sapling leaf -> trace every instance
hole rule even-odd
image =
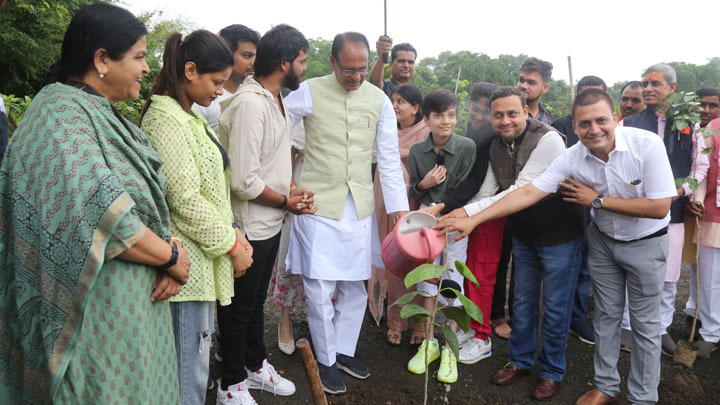
[[[414,299],[416,295],[420,294],[422,292],[414,291],[404,295],[399,298],[393,303],[389,306],[408,304],[407,303],[411,302]]]
[[[690,177],[687,182],[688,183],[688,187],[692,190],[695,191],[699,188],[699,184],[697,180],[697,179]]]
[[[447,319],[451,319],[457,323],[459,328],[466,332],[469,330],[471,325],[470,318],[461,307],[442,307],[441,310]]]
[[[468,298],[462,294],[458,291],[456,291],[457,296],[460,300],[463,306],[466,313],[473,319],[482,324],[483,324],[483,316],[482,312],[477,305]]]
[[[710,153],[712,151],[713,147],[708,147],[703,149],[702,149],[701,153],[706,155]]]
[[[411,319],[416,324],[422,324],[428,322],[428,318],[424,315],[420,315],[418,314],[419,315],[414,315],[407,319]]]
[[[430,313],[423,307],[416,304],[406,304],[401,310],[400,314],[401,318],[407,318],[411,317],[415,315],[419,315],[430,316]]]
[[[450,326],[446,324],[440,325],[439,326],[442,331],[446,341],[450,347],[456,359],[459,357],[459,346],[458,342],[457,337]]]
[[[684,120],[677,120],[675,121],[676,125],[675,126],[678,131],[681,131],[685,129],[688,125],[686,121]]]
[[[471,282],[476,286],[479,287],[479,284],[476,278],[466,265],[466,264],[458,260],[455,260],[455,266],[460,274]]]
[[[676,178],[675,180],[675,184],[676,188],[680,188],[687,180],[690,177],[684,177],[680,178]]]
[[[406,275],[404,281],[406,288],[409,288],[419,282],[440,277],[445,269],[441,266],[432,264],[422,264],[410,272]]]

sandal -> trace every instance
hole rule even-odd
[[[512,330],[504,318],[499,319],[491,320],[491,326],[495,335],[502,339],[507,340],[509,339]]]
[[[397,347],[401,345],[401,334],[398,330],[388,329],[386,336],[386,341],[389,345],[393,347]]]
[[[412,335],[410,339],[410,346],[415,347],[421,345],[426,338],[425,328],[425,324],[423,323],[421,324],[416,324],[413,329]]]

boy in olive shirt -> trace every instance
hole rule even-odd
[[[431,132],[426,139],[413,145],[410,149],[409,160],[412,196],[421,202],[421,209],[442,200],[464,180],[472,169],[476,154],[475,142],[470,139],[453,133],[457,123],[458,98],[447,90],[438,90],[427,95],[421,105],[426,124],[430,127]],[[422,344],[415,355],[408,364],[408,370],[417,374],[425,373],[425,348],[429,341],[431,345],[428,356],[428,364],[442,355],[441,363],[437,378],[441,382],[452,383],[457,381],[457,360],[447,344],[441,351],[431,329],[428,337]],[[456,234],[452,232],[448,237],[449,245],[441,256],[436,259],[435,264],[441,263],[441,259],[450,261],[450,267],[454,268],[454,260],[465,262],[467,251],[467,240],[463,239],[457,242],[452,241]],[[462,292],[463,277],[456,271],[445,273],[444,279],[454,281],[458,284],[457,288]],[[420,282],[417,289],[432,295],[437,294],[437,286],[424,282]],[[432,312],[434,301],[430,295],[424,298],[424,307]],[[439,298],[444,305],[461,306],[458,299],[450,299],[448,303],[444,296]],[[457,325],[452,321],[453,332],[457,332]]]

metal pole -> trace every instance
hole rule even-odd
[[[572,71],[572,67],[571,56],[567,56],[568,62],[569,76],[570,84],[571,105],[574,100],[575,95],[574,88],[574,84]]]
[[[459,84],[459,79],[461,74],[461,70],[462,68],[461,63],[459,66],[458,73],[456,81],[455,95],[457,95]]]
[[[387,0],[384,0],[384,35],[387,36]],[[386,64],[388,63],[388,55],[383,53],[382,57],[383,63]]]

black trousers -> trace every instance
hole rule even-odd
[[[512,230],[509,224],[510,221],[506,220],[503,238],[503,245],[499,264],[498,265],[491,312],[491,320],[501,319],[505,318],[505,305],[507,297],[509,317],[513,317],[512,307],[514,300],[514,272],[509,267],[512,250]],[[507,283],[507,271],[511,271],[509,295],[506,293]]]
[[[243,276],[234,280],[234,296],[230,304],[226,306],[217,305],[217,316],[220,335],[219,342],[223,358],[221,365],[222,389],[243,381],[247,378],[246,366],[250,371],[255,371],[261,368],[263,360],[267,358],[267,353],[264,343],[264,304],[267,297],[267,292],[279,246],[280,232],[269,239],[257,241],[249,241],[253,248],[253,263]]]

